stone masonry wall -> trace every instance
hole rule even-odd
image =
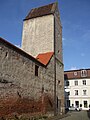
[[[57,59],[56,61],[56,74],[57,88],[57,94],[58,100],[57,98],[58,101],[57,102],[58,106],[57,104],[58,108],[58,113],[64,113],[65,112],[65,108],[64,103],[65,103],[64,98],[64,82],[63,69],[64,69],[62,63],[60,63]]]
[[[62,44],[62,28],[60,20],[60,17],[58,9],[56,9],[55,16],[55,39],[56,45],[55,43],[56,47],[56,52],[55,50],[57,58],[63,63],[63,57]]]
[[[57,104],[58,108],[58,112],[64,113],[65,112],[65,108],[64,103],[65,103],[64,98],[64,71],[63,58],[62,43],[62,28],[60,20],[59,10],[57,9],[56,8],[55,15],[55,47],[56,61],[56,73],[57,85],[57,89],[58,103],[57,101],[58,105]]]
[[[5,42],[1,42],[0,40],[0,116],[7,115],[15,113],[17,114],[28,113],[44,113],[48,111],[52,111],[53,109],[53,95],[54,85],[53,81],[54,77],[53,58],[53,56],[51,60],[47,67],[45,67],[36,60],[28,55],[26,53],[12,45],[11,45],[4,41]],[[39,66],[38,71],[38,76],[35,76],[35,65]]]

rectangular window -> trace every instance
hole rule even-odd
[[[38,70],[39,66],[35,65],[35,76],[38,76]]]
[[[78,81],[73,81],[75,82],[75,86],[79,85],[78,84]]]
[[[86,80],[83,80],[82,83],[84,85],[86,85]]]
[[[86,95],[87,93],[87,91],[85,90],[83,90],[83,95]]]
[[[75,90],[75,95],[78,95],[78,90]]]
[[[66,86],[69,86],[69,81],[66,81]]]
[[[87,108],[88,104],[87,106],[87,101],[84,101],[84,108]]]

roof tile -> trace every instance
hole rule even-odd
[[[33,18],[38,17],[45,15],[52,14],[55,12],[56,7],[56,3],[52,3],[52,4],[47,5],[37,8],[31,9],[31,10],[27,16],[26,16],[25,20]]]
[[[49,62],[54,53],[55,52],[46,52],[48,53],[43,53],[38,55],[36,58],[38,61],[45,65],[47,65]]]

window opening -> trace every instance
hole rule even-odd
[[[79,85],[78,84],[78,81],[75,81],[75,86]]]
[[[39,66],[35,65],[35,76],[38,76],[38,70]]]
[[[86,85],[86,80],[84,80],[82,81],[83,85]]]
[[[75,90],[75,95],[78,95],[78,90]]]
[[[83,95],[86,95],[86,92],[88,91],[84,90],[83,91]]]

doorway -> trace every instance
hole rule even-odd
[[[75,101],[75,106],[78,107],[79,107],[79,101]]]

